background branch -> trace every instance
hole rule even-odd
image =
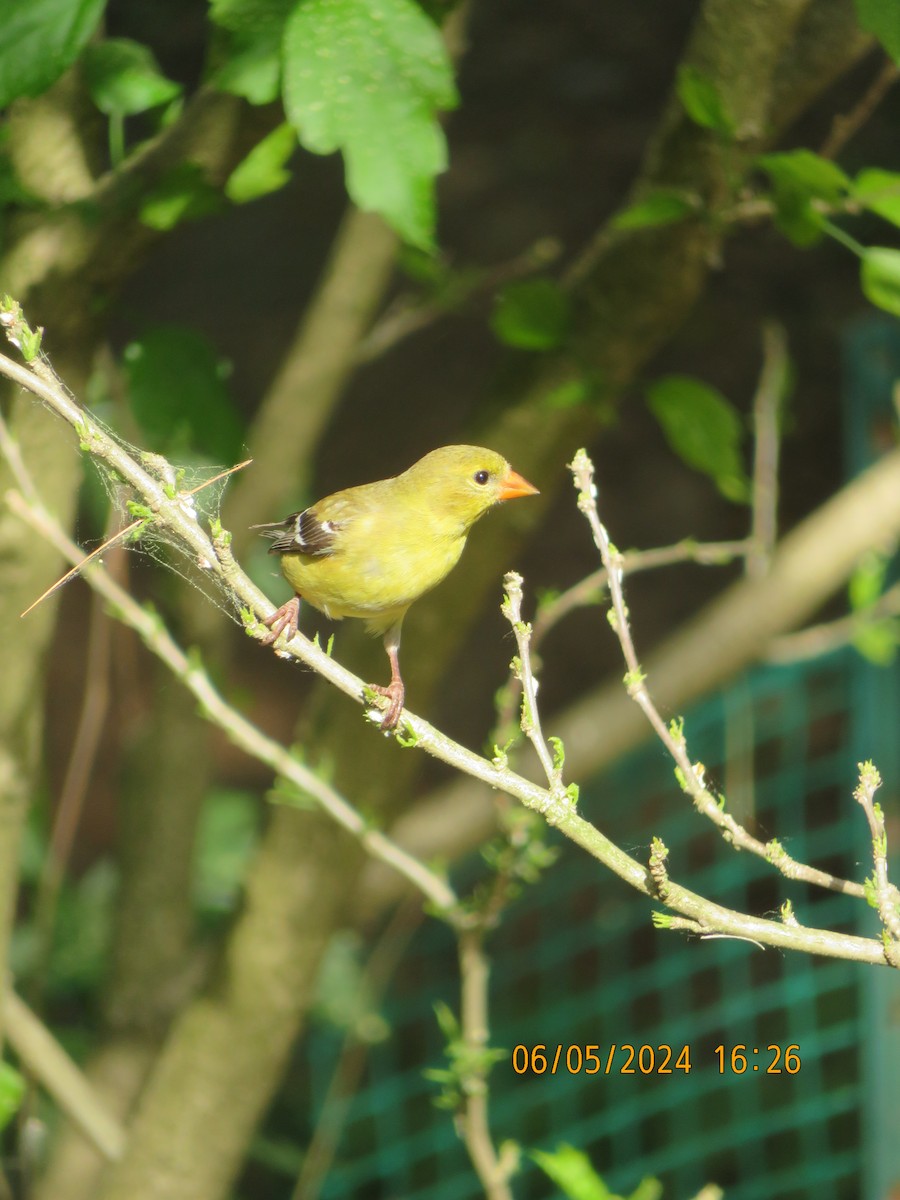
[[[508,1181],[514,1165],[509,1156],[495,1150],[491,1134],[488,1114],[489,1034],[489,960],[484,949],[484,930],[478,927],[458,932],[458,948],[461,982],[461,1026],[465,1067],[462,1075],[463,1099],[459,1122],[468,1153],[475,1167],[487,1200],[512,1200],[512,1192]]]
[[[47,1029],[12,990],[8,989],[4,996],[4,1019],[11,1042],[25,1069],[46,1089],[66,1115],[107,1159],[116,1160],[122,1155],[126,1140],[125,1131],[111,1115],[84,1076]]]
[[[786,337],[783,328],[769,321],[763,328],[763,366],[753,404],[754,446],[754,468],[752,494],[751,552],[747,560],[747,572],[752,577],[757,577],[767,572],[777,541],[778,469],[780,445],[780,409],[787,389],[789,364]]]
[[[250,435],[256,466],[252,487],[236,487],[226,508],[226,521],[237,530],[239,546],[246,542],[251,524],[279,517],[286,500],[306,497],[318,446],[331,414],[356,366],[356,352],[390,281],[398,245],[396,236],[379,217],[350,207],[345,214],[331,250],[325,273],[255,417]]]

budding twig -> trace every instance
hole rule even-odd
[[[587,519],[607,573],[612,607],[609,618],[620,644],[627,668],[625,682],[629,694],[641,708],[650,724],[676,764],[676,776],[683,790],[691,797],[696,808],[719,828],[725,840],[768,861],[787,877],[862,898],[865,894],[864,886],[798,862],[789,856],[775,839],[766,843],[754,837],[724,809],[724,798],[715,796],[706,786],[704,765],[690,760],[681,720],[674,720],[667,725],[652,700],[635,650],[623,588],[622,558],[611,542],[598,514],[593,463],[582,449],[570,465],[578,490],[578,506]]]

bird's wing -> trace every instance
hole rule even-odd
[[[252,527],[261,531],[261,535],[273,540],[268,552],[275,554],[300,553],[318,556],[327,556],[334,552],[335,535],[340,526],[339,522],[320,519],[314,508],[308,508],[290,515],[283,521]]]

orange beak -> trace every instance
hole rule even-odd
[[[539,494],[538,489],[531,484],[511,468],[501,483],[501,487],[498,498],[502,501],[514,498],[523,497],[528,495]]]

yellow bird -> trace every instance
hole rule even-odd
[[[261,640],[272,645],[283,633],[290,639],[296,634],[301,597],[335,621],[347,617],[364,619],[370,631],[382,635],[391,666],[390,684],[372,688],[389,699],[381,729],[395,729],[404,705],[405,691],[398,660],[402,622],[410,605],[447,576],[460,557],[473,524],[500,501],[533,494],[538,490],[512,469],[500,454],[480,447],[459,445],[437,448],[396,477],[338,491],[278,523],[254,526],[273,540],[269,552],[281,555],[281,570],[296,595],[265,621],[271,631]]]

